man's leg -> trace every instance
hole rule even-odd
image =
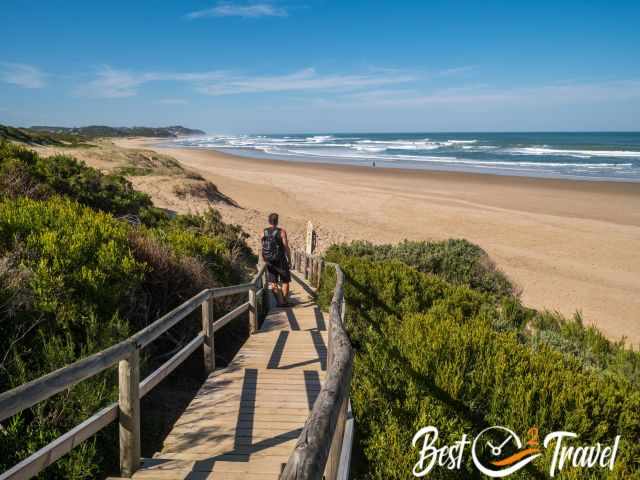
[[[283,281],[282,286],[282,295],[285,303],[286,302],[288,301],[289,291],[290,286],[289,282],[284,283]]]
[[[278,306],[282,305],[284,302],[284,297],[282,292],[277,282],[272,282],[271,285],[271,289],[276,298],[276,299]]]

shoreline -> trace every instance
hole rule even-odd
[[[260,155],[242,154],[231,149],[221,149],[186,146],[173,146],[157,143],[144,143],[147,148],[156,148],[166,150],[183,149],[197,151],[209,151],[222,155],[250,160],[273,162],[286,162],[290,164],[298,164],[332,166],[341,168],[350,167],[367,170],[380,169],[378,170],[438,173],[446,173],[466,175],[493,176],[512,178],[522,178],[538,180],[553,180],[573,182],[587,182],[621,184],[635,184],[640,185],[640,179],[635,179],[577,176],[532,175],[508,173],[501,173],[497,171],[490,171],[490,167],[485,171],[470,171],[462,168],[458,169],[430,167],[418,168],[407,166],[386,166],[378,161],[375,167],[345,162],[344,163],[328,161],[323,157],[317,157],[318,161],[300,157],[296,159],[290,158],[274,158],[268,154]]]
[[[256,243],[268,212],[278,211],[294,243],[301,244],[308,219],[317,226],[321,250],[333,243],[359,239],[382,243],[395,243],[402,240],[439,240],[447,238],[464,238],[481,246],[522,291],[523,304],[540,309],[557,310],[569,317],[577,310],[582,312],[585,324],[594,324],[609,338],[618,339],[625,335],[631,345],[640,345],[640,236],[640,183],[553,179],[460,172],[394,169],[250,158],[211,150],[157,146],[158,139],[116,140],[117,145],[132,148],[145,147],[172,156],[183,165],[201,174],[242,207],[238,208],[215,204],[226,220],[242,225]],[[164,193],[155,180],[149,179],[146,185],[153,197]],[[191,201],[168,207],[190,211],[199,208]]]
[[[114,143],[130,148],[138,148],[142,147],[160,150],[180,160],[182,150],[194,153],[198,157],[202,156],[245,163],[248,166],[262,168],[266,166],[276,169],[294,170],[302,172],[313,170],[333,172],[337,173],[377,175],[383,177],[414,180],[418,177],[453,184],[465,182],[492,187],[516,188],[521,187],[534,187],[552,190],[572,191],[588,194],[604,194],[622,198],[632,195],[640,197],[640,182],[627,181],[554,178],[457,171],[402,168],[383,168],[321,162],[307,162],[300,160],[261,158],[239,155],[218,150],[189,147],[170,147],[142,138],[137,138]],[[597,219],[618,224],[640,226],[640,210],[622,208],[628,212],[614,221],[610,215],[612,211],[607,207],[606,214],[598,215],[598,205],[592,205],[594,211],[589,213],[581,209],[561,208],[557,206],[556,214],[565,214],[569,211],[574,211],[575,218],[584,218]],[[532,212],[550,213],[554,206],[546,203],[538,209],[534,206],[528,205]],[[513,198],[504,203],[513,206]],[[627,222],[631,218],[635,219],[631,222]]]

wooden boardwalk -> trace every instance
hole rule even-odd
[[[325,316],[313,300],[307,287],[293,281],[292,285],[291,308],[275,308],[270,310],[258,332],[249,338],[228,367],[212,372],[164,441],[162,450],[150,459],[143,459],[141,469],[134,474],[133,479],[187,479],[191,480],[212,479],[277,479],[295,445],[324,380],[327,358],[327,337]]]

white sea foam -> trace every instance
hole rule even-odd
[[[599,171],[602,178],[640,178],[640,151],[630,150],[560,148],[550,145],[499,146],[499,140],[494,140],[492,146],[484,140],[472,139],[457,139],[409,138],[405,135],[400,137],[323,135],[292,136],[246,135],[212,135],[198,138],[179,139],[171,143],[190,147],[253,152],[257,155],[326,161],[340,163],[369,163],[374,160],[381,166],[404,165],[415,168],[419,165],[440,169],[492,170],[522,174],[551,175],[558,174],[597,177]]]
[[[547,155],[570,156],[581,158],[600,157],[619,157],[623,158],[628,157],[635,157],[640,158],[640,151],[607,150],[581,150],[559,149],[550,148],[546,147],[528,147],[506,150],[511,153],[518,155]]]
[[[330,135],[317,135],[315,136],[308,137],[305,139],[315,143],[319,143],[334,139],[336,137],[334,137]]]

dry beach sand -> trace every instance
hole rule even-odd
[[[179,160],[185,167],[199,172],[240,206],[217,205],[226,220],[240,224],[253,235],[254,247],[269,212],[278,211],[295,244],[301,244],[306,223],[310,219],[317,227],[321,249],[337,241],[363,239],[379,242],[396,242],[405,238],[414,240],[464,238],[480,245],[522,290],[522,299],[526,305],[560,311],[568,316],[580,309],[587,324],[594,324],[614,340],[625,336],[636,346],[640,344],[640,184],[554,180],[457,173],[395,170],[250,159],[204,150],[150,147],[149,140],[130,139],[116,141],[117,146],[131,148],[150,148]],[[141,176],[131,178],[138,188],[150,193],[159,206],[182,212],[202,210],[207,201],[187,197],[180,200],[171,192],[176,180],[170,177]]]

